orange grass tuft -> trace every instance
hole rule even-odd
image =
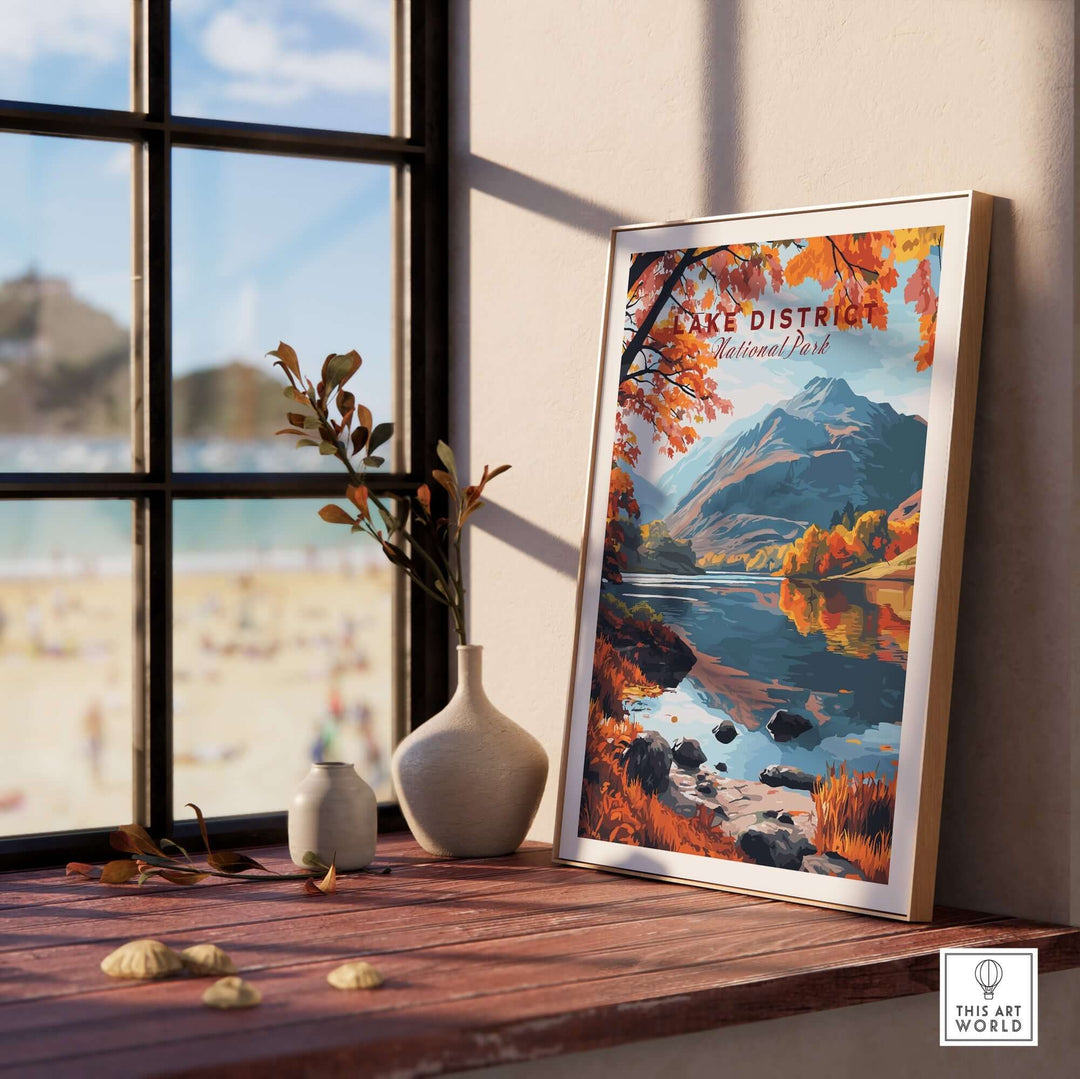
[[[832,851],[856,865],[870,881],[887,883],[891,856],[892,824],[895,807],[896,780],[863,773],[848,773],[844,765],[837,770],[830,766],[827,776],[819,778],[813,793],[817,814],[817,829],[815,844],[819,851]]]
[[[636,846],[735,860],[744,860],[733,839],[711,824],[712,812],[704,811],[693,818],[686,818],[643,791],[639,783],[626,781],[621,758],[622,751],[642,729],[636,723],[606,716],[594,699],[590,704],[590,718],[586,754],[586,766],[579,817],[579,834],[584,837]]]

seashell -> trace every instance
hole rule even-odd
[[[215,944],[209,943],[192,946],[179,953],[183,965],[191,973],[197,976],[210,976],[235,975],[237,971],[235,965],[227,953]]]
[[[327,980],[330,985],[340,990],[361,989],[373,989],[382,985],[384,980],[378,970],[370,963],[363,961],[356,961],[343,964],[336,968],[327,975]]]
[[[184,968],[179,954],[157,940],[141,939],[128,942],[112,952],[101,961],[101,970],[111,977],[137,979],[156,979],[172,976]]]
[[[261,994],[259,990],[236,975],[222,978],[206,989],[202,996],[203,1003],[208,1006],[221,1009],[246,1008],[258,1005],[261,1000]]]

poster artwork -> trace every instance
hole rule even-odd
[[[577,833],[580,838],[883,884],[889,881],[900,742],[915,577],[944,225],[633,253],[612,271],[628,283]]]

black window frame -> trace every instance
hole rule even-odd
[[[449,425],[447,246],[448,38],[446,0],[399,0],[406,39],[400,49],[407,64],[407,137],[172,116],[169,0],[132,0],[139,15],[132,51],[136,83],[145,76],[147,112],[127,111],[0,100],[0,132],[116,141],[147,146],[144,187],[146,352],[143,388],[147,418],[147,471],[140,473],[0,473],[0,500],[90,498],[131,500],[143,509],[136,513],[136,542],[145,542],[140,610],[145,661],[134,664],[136,680],[142,678],[141,747],[132,746],[135,817],[156,837],[197,838],[195,822],[174,821],[172,771],[172,507],[175,499],[337,497],[343,493],[343,474],[175,473],[172,469],[171,390],[171,150],[175,146],[395,165],[407,173],[406,270],[408,415],[408,470],[368,477],[373,490],[398,495],[414,492]],[[405,582],[406,648],[402,701],[405,729],[411,729],[445,705],[449,681],[449,624],[445,608]],[[0,870],[107,858],[109,827],[0,838]],[[208,819],[209,832],[219,843],[238,846],[285,841],[285,812]],[[400,830],[405,825],[397,804],[379,805],[380,831]],[[136,55],[141,48],[146,59],[142,71]],[[46,725],[49,717],[32,717],[32,721]]]

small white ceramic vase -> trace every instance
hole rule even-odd
[[[352,764],[337,762],[315,763],[297,789],[288,811],[288,835],[290,856],[295,864],[302,865],[304,853],[312,850],[327,866],[334,858],[337,870],[359,869],[369,864],[375,856],[377,832],[377,801],[373,790],[357,773]]]
[[[539,741],[495,708],[484,692],[481,673],[482,646],[458,646],[458,688],[446,708],[416,729],[398,745],[392,759],[392,773],[401,808],[414,837],[426,851],[441,857],[489,857],[511,853],[521,845],[538,808],[547,776],[548,758]]]

